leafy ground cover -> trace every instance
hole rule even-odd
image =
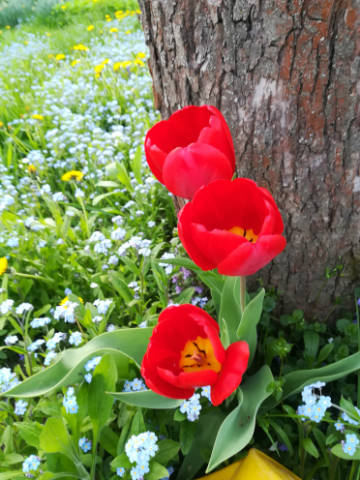
[[[208,289],[186,267],[188,260],[168,263],[174,256],[185,256],[174,231],[176,220],[171,198],[150,173],[144,160],[142,145],[146,131],[160,117],[153,107],[150,78],[146,66],[147,51],[140,27],[136,2],[120,0],[75,0],[67,2],[0,2],[0,190],[0,281],[0,389],[1,393],[52,365],[46,384],[36,384],[34,399],[3,399],[0,404],[0,479],[36,477],[42,480],[56,478],[106,479],[125,478],[155,480],[177,474],[179,479],[195,478],[204,466],[214,434],[235,398],[228,399],[224,408],[210,406],[206,386],[189,401],[164,403],[161,411],[139,407],[151,404],[151,392],[143,392],[143,403],[135,406],[124,397],[145,389],[138,368],[140,353],[134,346],[136,338],[146,342],[161,310],[171,303],[192,303],[214,312]],[[319,390],[314,388],[293,396],[265,413],[259,411],[258,426],[251,444],[269,452],[305,479],[360,478],[357,430],[360,417],[350,402],[358,400],[355,374]],[[255,368],[265,362],[277,374],[270,393],[281,398],[285,375],[298,368],[316,369],[334,361],[344,360],[359,350],[359,319],[352,304],[333,326],[306,322],[300,309],[289,315],[275,315],[276,293],[267,292],[261,324]],[[134,360],[124,361],[124,355],[103,354],[101,333],[119,330],[119,343],[127,331],[126,354]],[[72,360],[58,364],[58,353],[74,347]],[[56,387],[56,380],[69,372],[72,380]],[[336,402],[348,417],[337,418]],[[118,392],[117,402],[103,392]],[[138,325],[145,328],[124,330]]]

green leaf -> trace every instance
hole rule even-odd
[[[158,443],[159,449],[157,453],[156,452],[155,460],[161,464],[164,465],[168,465],[171,459],[176,456],[178,452],[180,447],[179,443],[174,441],[170,439],[163,439],[165,440],[160,440]]]
[[[284,399],[299,392],[308,384],[318,381],[322,381],[327,382],[342,378],[351,373],[360,369],[360,351],[343,359],[323,367],[315,369],[301,370],[296,371],[286,374],[283,378],[284,382],[283,387],[283,395],[282,399]],[[273,402],[267,402],[266,407],[270,408],[274,406]]]
[[[224,330],[221,334],[221,340],[229,339],[229,344],[225,343],[224,346],[226,348],[232,343],[238,340],[237,333],[241,318],[240,295],[240,277],[227,277],[221,294],[220,309],[218,315],[218,321],[220,325]]]
[[[317,363],[321,365],[327,358],[332,351],[334,347],[334,344],[332,343],[328,343],[322,347],[317,358]]]
[[[303,448],[312,456],[316,458],[319,458],[319,452],[312,440],[308,437],[304,439],[303,444]]]
[[[138,146],[133,157],[130,161],[130,165],[131,169],[133,172],[138,183],[142,183],[143,182],[142,173],[142,146]]]
[[[246,383],[242,387],[243,399],[242,403],[229,414],[221,425],[217,435],[208,466],[206,472],[208,473],[224,461],[242,450],[251,440],[255,429],[256,417],[257,412],[261,404],[270,394],[268,390],[268,385],[274,380],[270,369],[266,364],[253,376],[247,379]]]
[[[29,445],[38,448],[40,440],[39,439],[41,433],[43,429],[43,425],[37,422],[27,423],[29,422],[18,422],[14,424],[17,429],[21,438]]]
[[[110,427],[106,426],[104,426],[101,432],[101,435],[99,441],[100,445],[113,457],[116,457],[116,446],[118,439],[118,435],[113,432]]]
[[[265,293],[265,289],[261,289],[261,291],[247,304],[241,317],[241,320],[236,333],[237,338],[245,341],[249,344],[250,354],[249,365],[251,364],[253,359],[256,352],[257,342],[257,325],[261,317],[262,310]]]
[[[283,428],[275,421],[268,421],[271,426],[275,431],[277,435],[283,444],[285,444],[288,449],[290,456],[292,456],[294,452],[291,442],[287,434]]]
[[[144,391],[130,392],[105,392],[110,395],[111,395],[117,399],[129,405],[145,408],[156,409],[171,409],[176,408],[182,404],[182,400],[178,400],[169,398],[159,395],[149,389]]]
[[[47,453],[62,453],[72,459],[70,443],[70,437],[62,418],[51,417],[47,420],[45,424],[42,432],[40,436],[40,448],[44,450]]]
[[[195,422],[189,422],[188,421],[180,423],[180,445],[183,455],[185,455],[189,452],[193,442],[197,426]]]
[[[84,364],[91,358],[96,355],[107,353],[116,353],[124,355],[126,359],[131,358],[139,367],[147,347],[152,328],[125,328],[99,335],[83,346],[75,349],[70,349],[63,352],[58,355],[58,359],[54,364],[42,371],[30,377],[18,385],[4,393],[4,396],[24,398],[38,396],[54,391],[62,386],[69,385],[78,381],[82,378]]]
[[[117,370],[115,361],[110,354],[106,354],[101,360],[95,369],[89,389],[88,406],[88,411],[93,425],[94,431],[98,434],[110,417],[114,400],[109,396],[103,394],[107,390],[114,390],[117,379]]]
[[[311,330],[309,330],[304,332],[304,338],[305,350],[304,354],[306,358],[307,358],[311,361],[314,361],[316,357],[318,351],[320,339],[320,337],[318,333]]]
[[[146,475],[146,479],[149,480],[158,480],[168,476],[169,475],[167,470],[164,466],[160,464],[155,461],[152,461],[150,465],[150,472]]]
[[[10,480],[16,478],[26,478],[24,475],[22,470],[18,470],[16,471],[8,472],[4,472],[0,473],[0,480]]]
[[[119,273],[114,271],[109,271],[108,273],[108,277],[112,285],[122,298],[127,303],[131,302],[134,298],[134,297],[129,288],[127,284]]]
[[[225,417],[225,413],[220,409],[216,408],[212,408],[200,416],[200,418],[197,422],[197,426],[196,433],[191,450],[185,457],[175,480],[188,480],[195,477],[195,475],[208,460],[210,456],[212,447],[215,440],[216,433]]]
[[[355,449],[355,453],[351,456],[343,451],[341,442],[340,443],[331,448],[331,452],[336,456],[342,459],[347,460],[360,460],[360,450],[357,448]]]
[[[130,461],[125,453],[121,453],[123,454],[116,456],[112,462],[111,463],[111,467],[114,469],[123,467],[122,468],[128,469],[132,467],[132,465]]]
[[[137,435],[144,432],[146,429],[143,415],[141,409],[138,409],[133,417],[131,424],[131,428],[130,428],[128,437],[130,437],[133,435]]]

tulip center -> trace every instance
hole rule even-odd
[[[185,344],[184,348],[181,352],[179,365],[181,369],[187,372],[211,369],[218,373],[221,369],[221,363],[216,359],[211,342],[208,338],[203,338],[198,336],[195,340],[190,340]]]
[[[245,229],[241,227],[237,226],[233,226],[232,228],[228,230],[231,233],[241,236],[245,238],[250,242],[256,243],[255,242],[257,241],[258,237],[258,235],[256,235],[252,229]]]

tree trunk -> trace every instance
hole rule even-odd
[[[237,155],[237,176],[249,177],[271,191],[283,215],[288,244],[286,250],[256,276],[283,291],[287,309],[297,307],[321,319],[330,311],[332,301],[340,296],[345,300],[353,299],[353,289],[360,276],[360,107],[360,0],[140,0],[143,27],[150,52],[149,66],[152,75],[155,104],[164,118],[185,105],[213,104],[221,110],[231,129]]]

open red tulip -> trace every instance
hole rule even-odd
[[[169,191],[178,196],[185,198],[192,198],[197,189],[217,179],[231,179],[235,169],[235,154],[230,131],[223,116],[218,109],[209,105],[202,106],[188,106],[176,112],[167,120],[161,121],[153,126],[148,132],[145,139],[145,154],[150,169],[157,179],[167,187]]]
[[[239,341],[232,344],[225,350],[219,338],[219,327],[215,320],[206,312],[200,308],[189,304],[185,304],[177,306],[169,306],[160,314],[157,326],[154,329],[142,362],[141,373],[148,387],[156,393],[172,398],[186,399],[192,396],[196,387],[211,385],[211,400],[214,406],[218,405],[234,391],[240,384],[248,363],[249,349],[247,342]]]
[[[232,276],[243,276],[252,275],[267,264],[285,248],[286,241],[282,234],[284,228],[282,218],[273,198],[267,189],[258,186],[254,181],[244,178],[232,180],[218,180],[198,190],[191,202],[187,203],[179,213],[178,224],[179,237],[185,249],[193,261],[203,270],[210,270],[216,268],[220,274]]]

